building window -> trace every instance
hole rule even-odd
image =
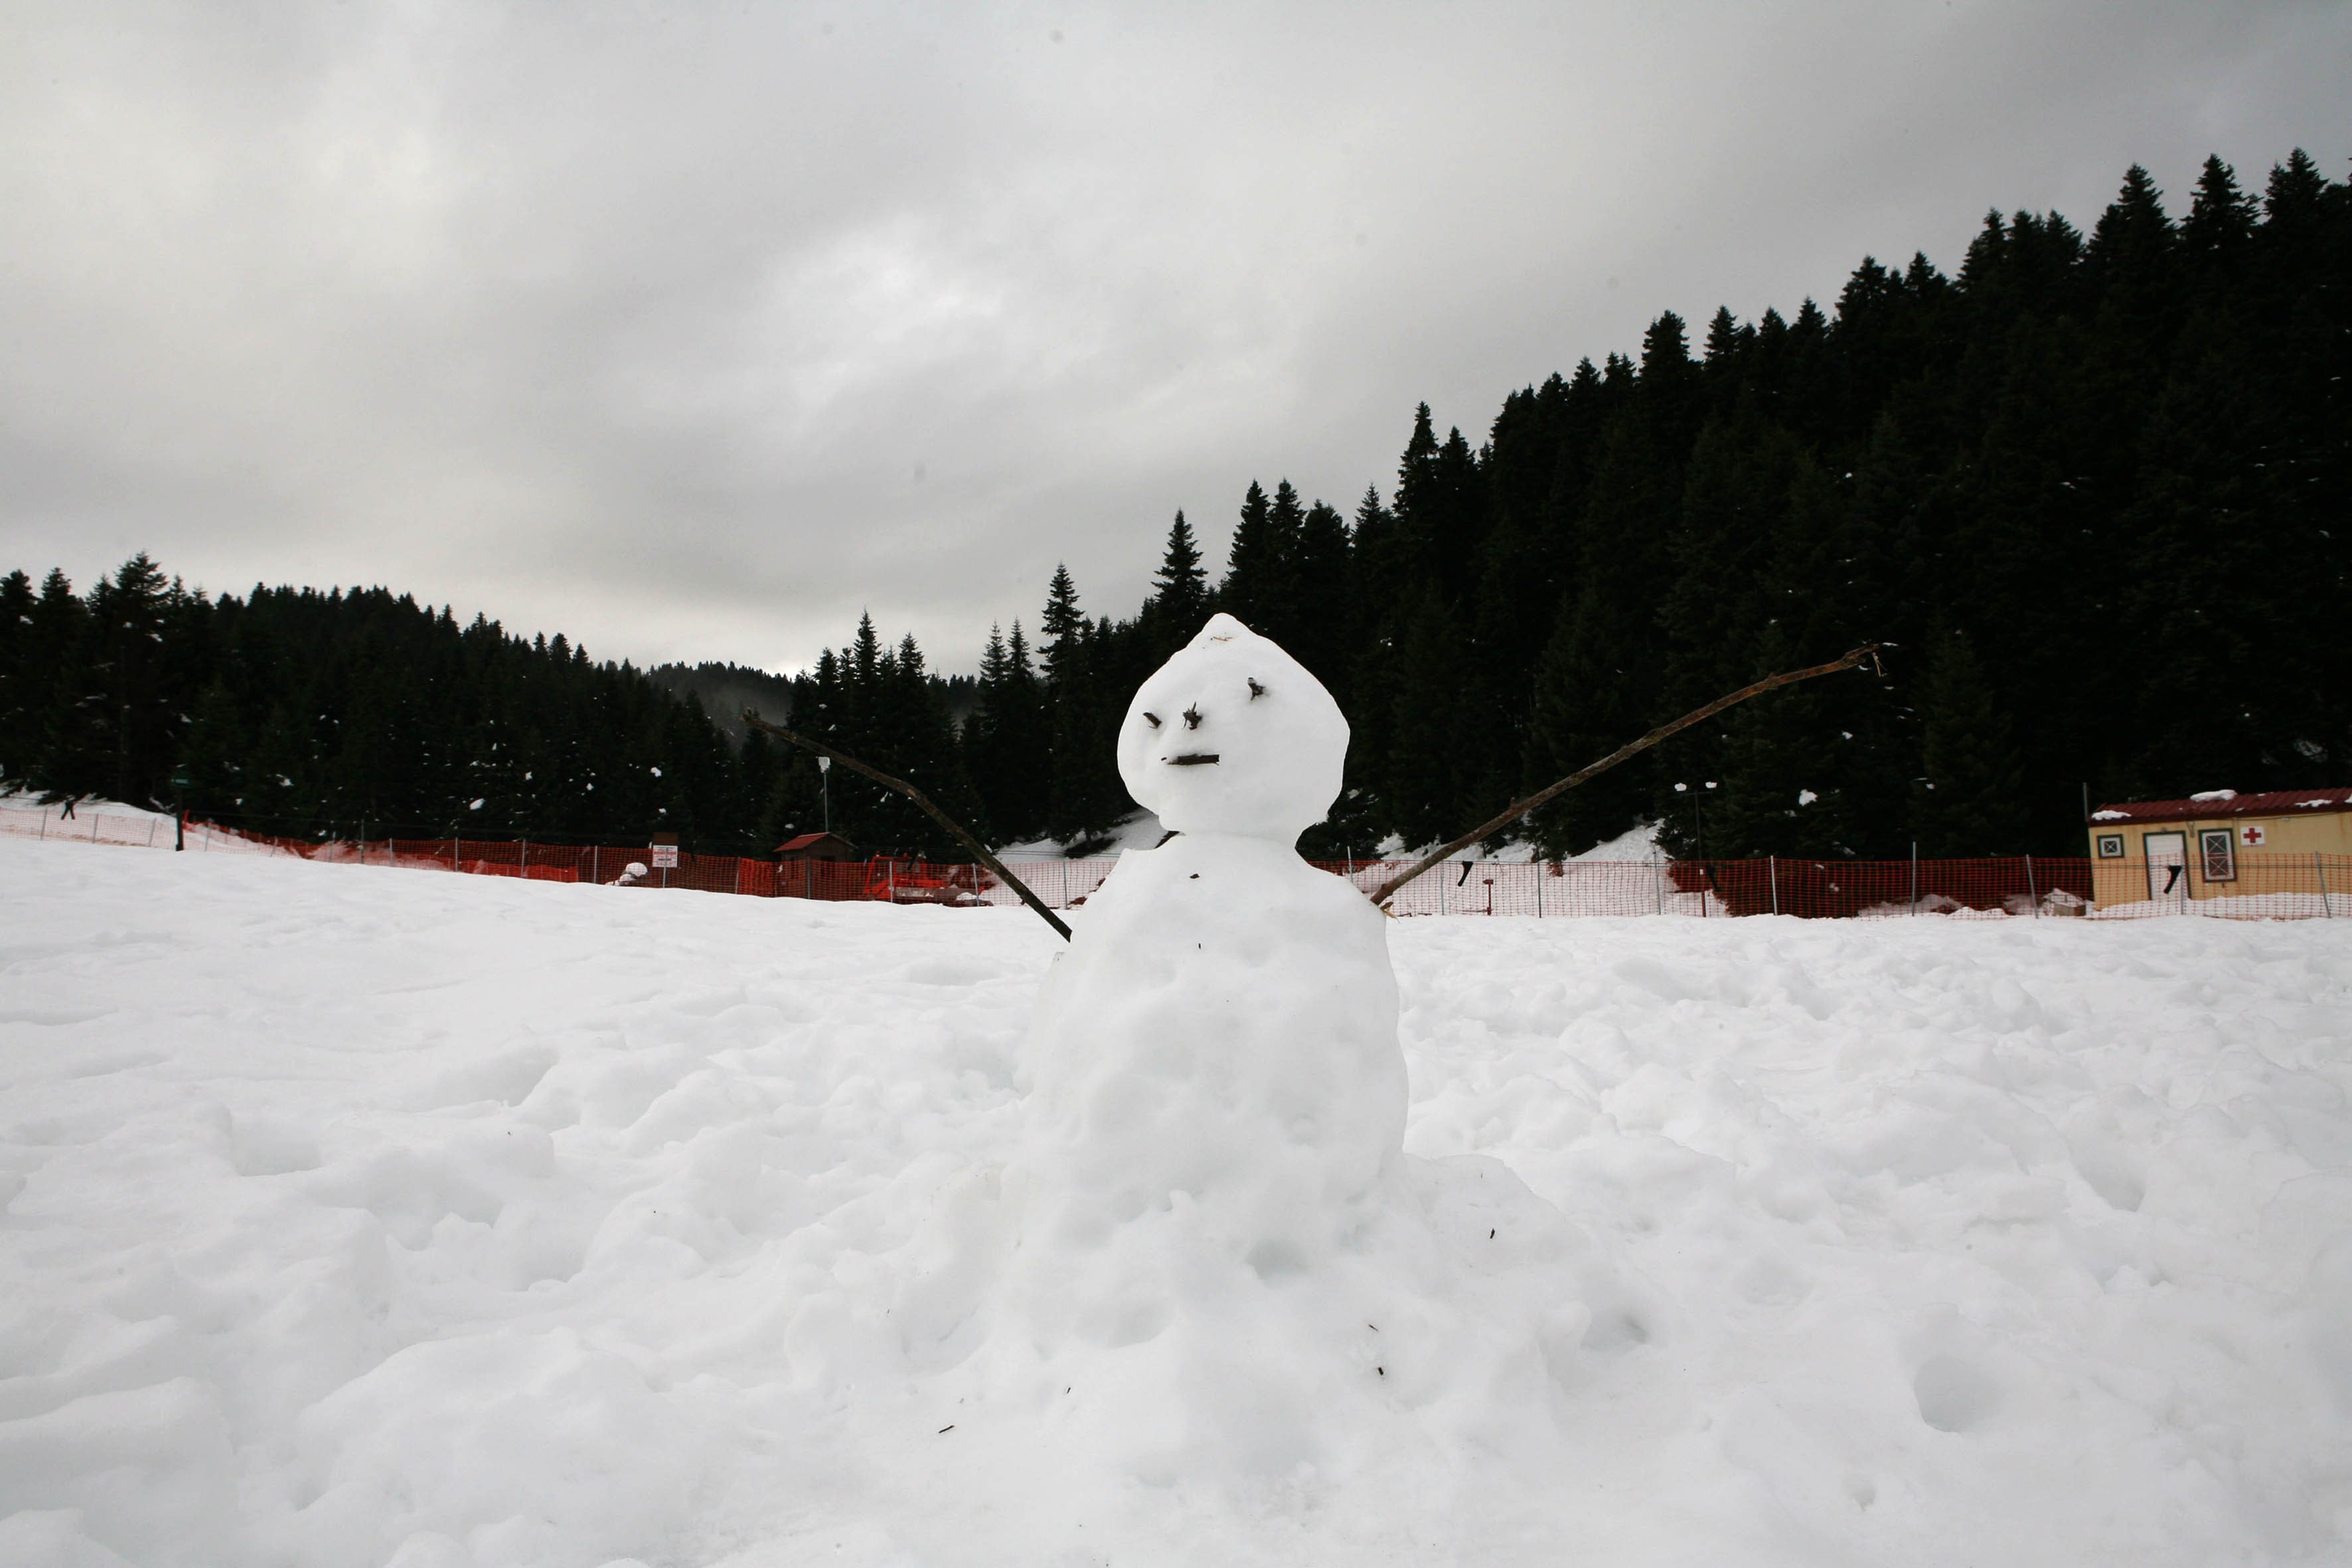
[[[2231,882],[2236,879],[2233,832],[2227,828],[2200,830],[2202,879],[2210,883]]]
[[[2125,852],[2125,838],[2121,833],[2104,833],[2096,836],[2097,855],[2104,858],[2121,858]]]

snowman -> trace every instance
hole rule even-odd
[[[1085,1247],[1177,1202],[1246,1268],[1268,1276],[1306,1268],[1323,1254],[1402,1148],[1407,1075],[1397,1036],[1397,992],[1381,914],[1354,887],[1302,861],[1294,845],[1338,795],[1349,729],[1328,690],[1282,648],[1222,613],[1137,691],[1119,734],[1118,764],[1129,791],[1171,833],[1156,849],[1128,853],[1095,896],[1041,1003],[1033,1062],[1043,1114],[1032,1146],[1050,1152],[1062,1201],[1056,1222],[1069,1244]]]
[[[1276,645],[1221,613],[1137,691],[1119,734],[1118,763],[1128,789],[1171,833],[1155,849],[1128,852],[1085,909],[1045,988],[1030,1043],[1033,1118],[1023,1153],[1004,1173],[1011,1235],[992,1339],[992,1403],[1030,1407],[1088,1456],[1145,1482],[1328,1474],[1383,1421],[1404,1413],[1481,1426],[1495,1441],[1523,1442],[1548,1408],[1553,1377],[1584,1330],[1588,1292],[1563,1269],[1582,1243],[1558,1213],[1494,1160],[1412,1161],[1403,1153],[1407,1083],[1385,917],[1351,884],[1302,861],[1294,845],[1339,793],[1349,728],[1321,683]]]

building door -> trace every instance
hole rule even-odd
[[[2149,898],[2160,901],[2186,901],[2189,895],[2187,868],[2187,837],[2185,832],[2148,833],[2143,838]]]

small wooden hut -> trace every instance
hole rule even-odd
[[[2352,851],[2352,789],[2336,788],[2246,794],[2217,789],[2179,800],[2116,803],[2092,812],[2087,826],[2092,856],[2095,900],[2100,907],[2147,900],[2199,900],[2273,893],[2344,896],[2339,867]]]

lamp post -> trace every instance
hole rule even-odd
[[[816,758],[821,776],[821,791],[823,798],[823,826],[825,833],[830,834],[829,782],[829,773],[833,759],[828,755],[821,754]]]
[[[174,795],[175,840],[173,848],[177,852],[184,851],[184,794],[191,787],[192,780],[185,765],[182,764],[174,769],[168,781]]]

